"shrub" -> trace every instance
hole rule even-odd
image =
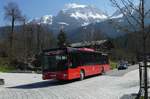
[[[117,66],[117,62],[113,61],[110,61],[110,63],[111,69],[115,69]]]

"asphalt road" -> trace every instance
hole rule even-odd
[[[129,69],[120,70],[116,69],[110,71],[106,73],[106,75],[113,76],[122,76],[127,73],[134,70],[138,69],[139,67],[138,66],[140,65],[131,65],[127,68]]]

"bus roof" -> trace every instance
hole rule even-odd
[[[107,53],[102,52],[94,50],[95,49],[89,48],[76,48],[70,47],[66,47],[64,48],[55,48],[43,50],[43,52],[59,51],[62,50],[69,52],[74,52],[78,51],[89,52],[102,53],[103,55],[107,55]]]

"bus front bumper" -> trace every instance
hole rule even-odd
[[[52,79],[64,80],[68,80],[68,74],[64,72],[47,72],[42,74],[44,75],[42,76],[43,80]]]

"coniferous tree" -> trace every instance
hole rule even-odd
[[[68,45],[67,42],[67,38],[65,33],[61,28],[59,35],[58,33],[57,41],[58,39],[57,44],[57,46],[61,48],[64,47],[66,47]]]

